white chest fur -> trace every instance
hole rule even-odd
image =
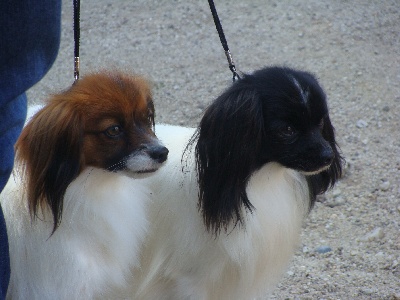
[[[11,266],[12,272],[8,295],[15,299],[90,299],[102,294],[105,298],[111,291],[115,292],[126,286],[128,281],[132,277],[131,270],[139,264],[138,254],[148,227],[146,207],[150,197],[149,191],[134,180],[124,176],[98,169],[88,168],[71,183],[66,192],[64,202],[63,218],[60,226],[50,238],[53,222],[46,211],[32,224],[21,186],[12,177],[1,195],[1,201],[7,224],[10,244]]]
[[[265,292],[275,285],[287,266],[297,244],[303,218],[308,206],[308,191],[306,182],[303,176],[296,172],[286,169],[275,163],[267,164],[252,175],[247,187],[247,194],[255,209],[252,213],[246,212],[245,226],[232,227],[217,237],[206,231],[197,204],[198,194],[193,159],[181,162],[183,150],[193,130],[167,126],[163,127],[158,126],[157,134],[170,150],[170,156],[166,166],[154,176],[144,179],[155,194],[150,211],[151,226],[150,233],[143,256],[141,282],[136,295],[137,299],[178,299],[249,299]]]

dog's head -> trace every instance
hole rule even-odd
[[[64,92],[53,96],[43,108],[36,114],[32,118],[23,130],[16,144],[16,158],[24,164],[24,174],[27,181],[27,192],[30,209],[33,216],[37,215],[38,210],[41,205],[48,205],[53,215],[55,231],[61,220],[63,197],[68,186],[86,166],[92,166],[111,171],[124,171],[130,173],[140,173],[156,171],[167,158],[168,150],[159,142],[154,133],[154,108],[148,83],[144,78],[115,72],[103,72],[89,75],[76,82],[71,88]]]
[[[341,174],[342,159],[337,147],[333,128],[329,117],[325,94],[315,78],[311,74],[287,68],[272,67],[260,70],[250,75],[246,75],[234,84],[211,104],[204,114],[193,142],[197,140],[196,151],[197,167],[200,192],[199,206],[202,210],[205,223],[208,229],[217,232],[232,222],[242,222],[241,206],[251,210],[252,206],[246,194],[247,182],[253,172],[270,162],[277,162],[286,167],[300,172],[307,176],[309,182],[311,201],[315,201],[315,196],[324,192],[337,181]]]

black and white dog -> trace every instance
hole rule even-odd
[[[197,130],[175,126],[161,125],[156,127],[157,135],[170,150],[169,158],[165,166],[152,176],[142,180],[151,188],[154,199],[150,206],[150,226],[148,238],[142,251],[140,270],[132,283],[134,299],[252,299],[266,294],[274,287],[285,270],[298,244],[302,223],[317,196],[333,186],[341,176],[343,160],[336,145],[334,130],[330,120],[325,94],[314,76],[308,73],[287,68],[273,67],[260,70],[245,76],[230,87],[208,107]]]

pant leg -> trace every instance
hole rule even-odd
[[[12,101],[1,107],[0,108],[0,155],[1,159],[0,170],[0,191],[3,189],[12,171],[14,160],[14,145],[20,133],[25,121],[27,110],[27,99],[24,93]]]
[[[27,103],[25,92],[42,78],[50,68],[57,56],[60,40],[61,12],[61,0],[17,0],[0,0],[0,7],[0,192],[1,192],[10,175],[13,166],[14,156],[14,145],[19,135],[26,117]],[[0,300],[5,298],[10,277],[10,263],[6,225],[2,210],[0,210]]]

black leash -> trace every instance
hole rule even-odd
[[[213,17],[216,28],[222,45],[226,56],[228,61],[229,67],[233,74],[233,81],[240,78],[239,74],[237,73],[235,65],[230,51],[225,37],[221,23],[216,10],[215,5],[213,0],[208,0],[209,4]]]
[[[213,0],[208,0],[216,28],[222,45],[229,64],[229,68],[233,74],[233,81],[240,78],[240,77],[237,71],[230,51],[228,45],[221,23],[216,10],[215,5]],[[74,25],[74,75],[75,83],[79,78],[79,73],[80,61],[79,57],[80,35],[80,0],[73,0]]]
[[[74,75],[75,83],[79,78],[79,69],[80,65],[79,56],[80,34],[80,0],[73,0],[74,23]]]

